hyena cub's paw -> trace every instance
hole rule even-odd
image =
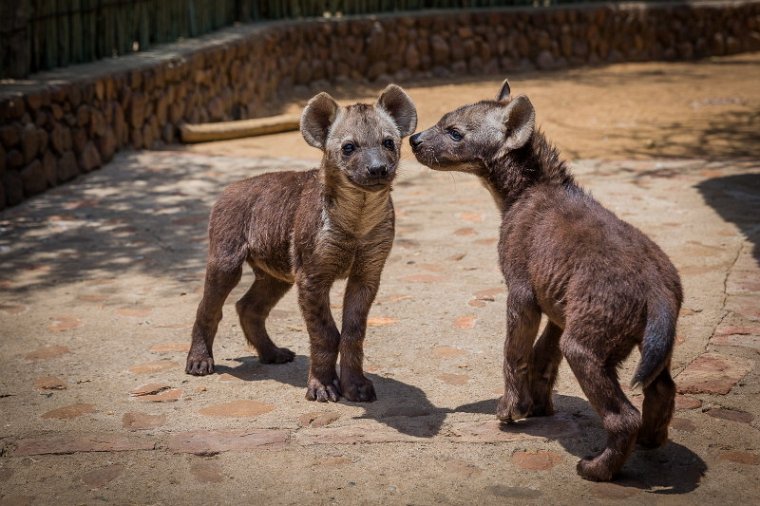
[[[532,399],[518,399],[512,396],[505,394],[499,400],[497,406],[497,418],[503,422],[510,423],[527,417],[530,415],[532,408]]]
[[[341,395],[339,384],[337,377],[331,379],[323,382],[316,378],[312,377],[308,380],[307,388],[306,399],[311,401],[326,402],[330,401],[337,402]]]
[[[295,358],[295,353],[289,349],[282,347],[284,348],[275,348],[267,353],[259,352],[259,361],[263,364],[282,364],[292,362]]]
[[[371,402],[377,399],[373,384],[371,381],[362,375],[352,375],[348,377],[341,377],[340,383],[343,396],[348,400],[354,402]]]
[[[214,361],[212,357],[206,353],[204,354],[198,353],[194,353],[191,351],[188,355],[186,365],[186,373],[197,376],[202,376],[214,373]]]
[[[614,474],[607,463],[604,462],[602,458],[596,457],[597,458],[586,457],[579,461],[576,467],[577,473],[584,479],[591,481],[610,481]]]

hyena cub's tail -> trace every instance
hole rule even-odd
[[[661,372],[669,364],[675,342],[676,326],[679,304],[664,294],[651,294],[647,304],[647,322],[641,347],[641,359],[631,382],[632,387],[638,386],[647,387]]]

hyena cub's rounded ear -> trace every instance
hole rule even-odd
[[[510,85],[509,84],[508,79],[505,79],[502,84],[501,88],[497,96],[496,101],[503,101],[509,99],[511,91]]]
[[[416,107],[410,98],[401,87],[391,84],[384,89],[377,101],[377,105],[386,111],[391,117],[399,129],[402,138],[411,134],[415,131],[417,123],[417,118]]]
[[[323,92],[310,99],[302,113],[300,123],[300,129],[303,136],[307,143],[312,146],[324,150],[325,145],[329,132],[331,126],[335,120],[339,107],[338,103],[327,93]]]
[[[506,147],[511,150],[517,149],[525,145],[531,137],[535,128],[535,111],[529,99],[525,96],[521,95],[512,100],[505,108],[504,122],[506,129]]]

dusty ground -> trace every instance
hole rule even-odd
[[[760,138],[760,54],[688,64],[644,64],[512,77],[514,92],[528,94],[537,107],[539,122],[572,161],[579,180],[615,212],[647,232],[670,254],[681,273],[686,293],[673,368],[681,392],[668,446],[634,454],[616,484],[590,484],[575,476],[575,460],[601,448],[601,426],[564,364],[555,396],[559,414],[501,430],[493,414],[499,387],[505,292],[496,264],[497,214],[486,191],[467,176],[428,172],[413,161],[408,149],[394,196],[398,213],[397,238],[371,318],[366,348],[367,365],[380,399],[372,404],[314,404],[304,400],[308,340],[291,291],[276,309],[268,326],[276,341],[298,352],[295,363],[279,366],[261,365],[246,346],[232,306],[251,280],[249,274],[230,298],[215,347],[219,374],[201,379],[184,375],[183,364],[203,275],[207,213],[220,189],[231,181],[273,169],[311,167],[316,155],[295,133],[156,152],[122,153],[106,168],[0,213],[0,412],[0,504],[93,503],[183,504],[249,503],[452,504],[527,503],[749,503],[760,494],[760,368]],[[408,86],[419,107],[422,128],[452,106],[495,94],[499,80]],[[338,90],[342,99],[372,96],[377,90]],[[620,373],[626,383],[638,356],[633,356]],[[338,310],[342,283],[335,287],[333,303]]]

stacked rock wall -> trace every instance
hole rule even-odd
[[[325,19],[253,25],[232,28],[205,37],[122,58],[81,65],[33,76],[30,80],[0,84],[0,208],[20,203],[23,199],[98,168],[122,148],[153,148],[176,140],[179,124],[259,117],[269,104],[300,88],[323,89],[340,82],[385,82],[458,75],[508,75],[516,71],[535,69],[549,70],[582,65],[627,61],[691,59],[760,49],[760,1],[701,3],[592,5],[543,9],[511,9],[425,12],[367,17]]]

